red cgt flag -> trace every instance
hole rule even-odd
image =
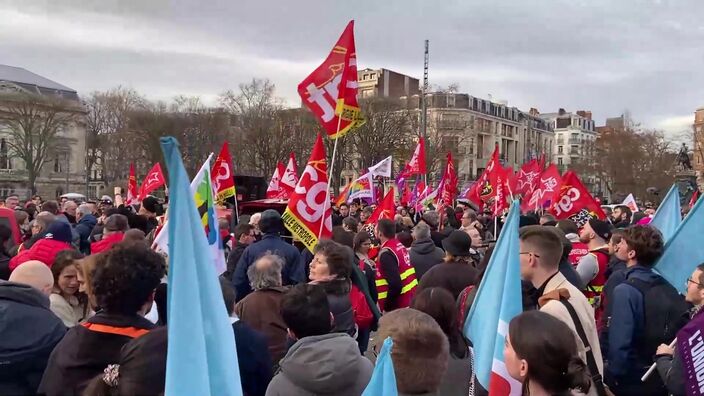
[[[365,224],[376,224],[379,220],[384,219],[389,219],[393,220],[395,214],[394,193],[394,189],[395,188],[391,187],[381,202],[372,214],[368,219]]]
[[[540,173],[541,175],[542,170],[537,160],[534,159],[523,164],[520,170],[511,179],[510,184],[513,194],[519,194],[524,197],[529,197],[538,184]]]
[[[495,186],[496,194],[494,198],[494,204],[492,209],[494,216],[499,216],[503,214],[505,210],[509,210],[510,192],[508,183],[512,175],[513,171],[509,166],[505,168],[500,165],[496,167],[492,177],[492,185]]]
[[[550,211],[555,215],[557,219],[563,219],[568,218],[576,223],[578,227],[582,227],[590,218],[606,219],[606,216],[600,206],[583,185],[577,175],[573,171],[568,171],[563,175],[562,184],[555,198]]]
[[[447,158],[446,167],[440,183],[442,184],[436,202],[441,203],[445,206],[452,206],[455,197],[457,193],[457,187],[458,181],[452,157],[451,153],[448,151]]]
[[[525,212],[542,208],[544,205],[553,200],[555,194],[558,193],[562,180],[559,171],[556,166],[553,164],[540,174],[535,188],[531,194],[524,197],[521,204],[521,210]]]
[[[318,135],[307,164],[295,189],[289,200],[288,205],[282,217],[285,227],[312,252],[320,239],[331,239],[332,233],[331,208],[328,201],[328,186],[326,158],[322,137]]]
[[[406,166],[404,171],[408,173],[408,176],[416,174],[425,174],[427,173],[425,149],[425,143],[423,138],[421,137],[414,152],[412,157]]]
[[[160,163],[156,163],[147,174],[143,180],[139,194],[139,201],[141,201],[153,191],[162,186],[165,185],[165,178],[161,168]]]
[[[491,158],[482,174],[472,186],[468,192],[466,198],[470,200],[479,206],[482,207],[484,203],[488,201],[496,195],[495,187],[491,183],[491,179],[494,169],[501,166],[499,159],[499,147],[497,143]]]
[[[266,198],[272,199],[277,198],[282,198],[282,195],[286,195],[282,189],[280,184],[280,180],[285,171],[284,165],[279,161],[268,186],[266,193]]]
[[[234,177],[232,170],[232,161],[229,149],[228,143],[225,141],[217,158],[211,169],[211,180],[216,196],[216,200],[219,202],[223,202],[228,198],[236,196]]]
[[[287,166],[284,172],[280,174],[280,178],[279,185],[281,190],[283,190],[283,197],[288,198],[294,191],[299,180],[298,175],[297,168],[297,164],[295,154],[291,152]]]
[[[298,85],[298,92],[303,101],[318,119],[330,138],[335,139],[342,136],[354,128],[360,126],[364,123],[357,100],[357,69],[356,52],[354,38],[354,21],[350,21],[325,61]]]
[[[128,182],[128,187],[127,191],[126,204],[129,205],[136,204],[138,195],[137,187],[137,183],[135,171],[134,163],[130,163],[130,170]]]

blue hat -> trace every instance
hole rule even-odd
[[[45,237],[47,239],[51,239],[67,243],[72,243],[72,232],[71,227],[68,223],[57,220],[51,223],[47,230]]]

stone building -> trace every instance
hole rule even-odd
[[[86,148],[84,117],[85,112],[76,91],[72,89],[22,68],[0,65],[0,112],[7,116],[11,105],[8,98],[21,94],[28,94],[61,99],[65,105],[65,113],[73,115],[72,121],[59,128],[57,143],[48,150],[45,162],[36,180],[35,186],[39,195],[46,199],[53,199],[65,193],[76,192],[85,194],[87,184],[85,164]],[[31,195],[26,164],[23,159],[12,150],[10,142],[12,138],[8,124],[0,119],[0,198],[16,193],[22,199],[27,198]]]

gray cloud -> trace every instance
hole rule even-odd
[[[277,85],[278,93],[292,105],[299,103],[295,86],[323,59],[349,19],[355,19],[358,56],[360,67],[384,67],[421,77],[423,39],[431,40],[431,83],[441,85],[458,81],[462,91],[485,97],[490,94],[524,110],[534,106],[544,111],[592,109],[598,123],[627,109],[646,126],[667,128],[671,133],[686,128],[693,110],[704,104],[701,89],[704,85],[704,3],[698,0],[558,0],[452,1],[434,2],[415,0],[335,2],[321,0],[301,1],[136,1],[114,0],[97,2],[81,0],[50,1],[0,0],[0,62],[24,67],[86,93],[119,85],[130,85],[150,97],[163,99],[178,94],[201,95],[210,100],[222,91],[257,77],[268,77]]]

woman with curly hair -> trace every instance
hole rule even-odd
[[[79,293],[78,270],[77,261],[84,257],[82,254],[74,250],[66,250],[58,253],[51,268],[54,280],[54,284],[52,292],[50,296],[50,308],[53,313],[63,321],[64,325],[70,328],[76,325],[87,316],[88,309],[87,298],[84,293]]]
[[[106,366],[119,360],[121,348],[129,341],[148,333],[155,325],[143,317],[151,307],[155,290],[164,274],[165,263],[162,256],[143,245],[135,244],[124,246],[117,246],[103,254],[96,264],[93,275],[90,280],[90,293],[98,309],[96,315],[81,324],[70,329],[51,354],[39,388],[39,393],[49,396],[57,395],[80,394],[92,378],[101,373]]]

